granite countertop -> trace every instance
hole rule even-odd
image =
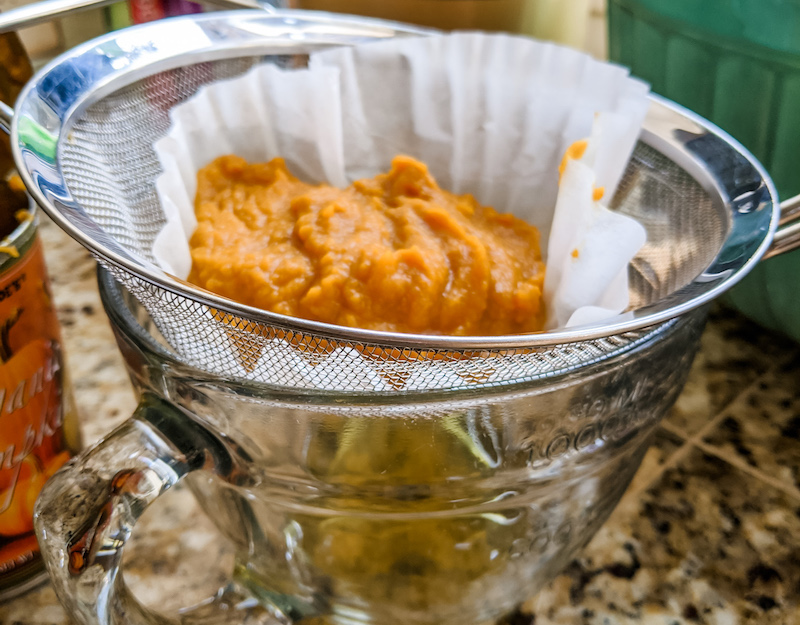
[[[800,624],[800,348],[783,337],[764,331],[731,311],[714,309],[687,387],[669,417],[663,422],[636,478],[613,515],[580,556],[512,621],[514,625],[583,623],[588,624]],[[136,402],[100,303],[95,284],[95,266],[88,253],[45,220],[42,229],[86,444],[92,443],[129,416]],[[207,597],[225,582],[233,561],[230,547],[221,539],[186,489],[179,487],[147,511],[125,554],[125,578],[141,601],[167,613]],[[50,587],[45,585],[0,607],[0,625],[61,625],[69,622]]]

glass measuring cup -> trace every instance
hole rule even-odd
[[[684,383],[704,319],[703,310],[658,326],[637,344],[577,373],[485,391],[382,393],[310,393],[215,377],[180,363],[165,347],[141,306],[104,271],[99,279],[104,304],[141,401],[135,416],[69,469],[54,477],[39,503],[37,523],[58,595],[71,612],[91,622],[157,623],[160,618],[140,606],[123,584],[119,568],[123,549],[135,522],[149,503],[185,477],[204,511],[237,547],[235,582],[212,602],[182,616],[184,622],[256,619],[345,623],[478,623],[498,618],[530,597],[566,564],[607,518],[638,467],[654,427],[672,403]]]

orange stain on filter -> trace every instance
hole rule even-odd
[[[560,164],[559,169],[559,179],[562,177],[566,169],[567,163],[571,160],[579,160],[584,156],[586,151],[588,148],[588,140],[583,139],[575,142],[568,147]]]

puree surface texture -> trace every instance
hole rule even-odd
[[[189,281],[213,292],[245,304],[281,314],[352,327],[408,333],[464,335],[497,335],[540,331],[544,322],[542,295],[544,272],[538,230],[520,219],[479,204],[471,195],[455,195],[440,188],[423,163],[406,156],[395,157],[389,172],[355,182],[345,189],[304,183],[290,174],[282,158],[255,165],[235,156],[220,157],[199,172],[195,206],[198,226],[190,241],[193,264]]]

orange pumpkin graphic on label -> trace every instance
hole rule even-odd
[[[0,596],[4,590],[4,574],[8,573],[11,584],[18,575],[28,576],[23,571],[39,565],[38,547],[33,532],[33,511],[36,500],[46,481],[72,456],[76,441],[69,445],[64,419],[73,417],[65,411],[64,375],[58,323],[50,295],[41,247],[37,238],[31,238],[13,262],[0,263],[5,270],[0,273]]]
[[[68,459],[69,455],[61,452],[60,432],[62,424],[60,389],[60,362],[52,344],[42,339],[28,344],[0,367],[0,420],[3,444],[0,458],[0,535],[11,536],[32,531],[33,504],[46,479]]]

